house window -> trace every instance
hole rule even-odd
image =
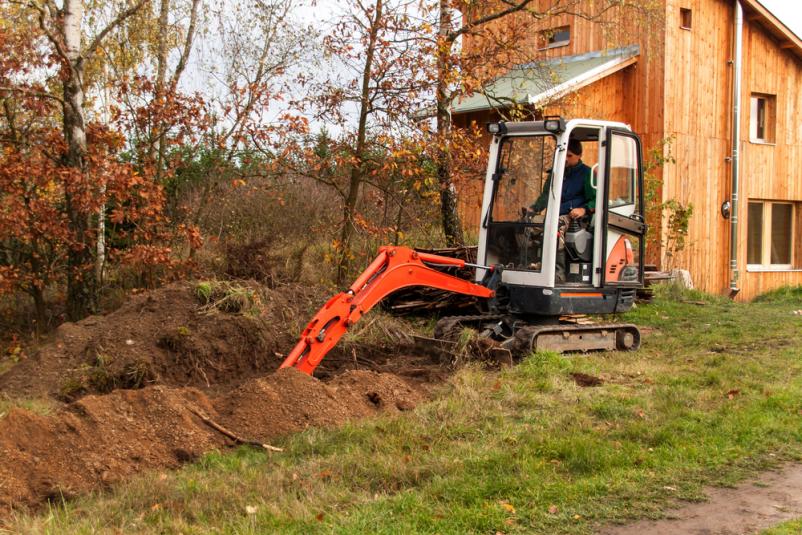
[[[750,141],[756,143],[774,143],[775,137],[776,96],[773,95],[752,93],[751,97],[750,130]]]
[[[748,268],[757,269],[774,269],[778,270],[791,269],[798,266],[802,260],[802,251],[794,238],[800,231],[798,219],[802,216],[800,212],[800,203],[760,201],[749,201],[747,218],[747,260]]]
[[[546,49],[559,47],[568,45],[570,41],[570,26],[565,26],[557,27],[540,32],[539,45],[539,49]]]
[[[680,28],[690,30],[692,27],[692,10],[688,8],[680,8]]]

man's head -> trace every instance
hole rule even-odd
[[[582,143],[575,139],[569,139],[566,154],[566,164],[568,167],[572,167],[576,165],[580,162],[582,153]]]

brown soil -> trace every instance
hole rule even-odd
[[[244,313],[202,307],[191,284],[179,283],[136,296],[115,312],[60,326],[51,342],[0,376],[0,396],[27,399],[50,397],[60,401],[52,415],[42,416],[17,408],[0,417],[0,520],[12,508],[32,506],[102,488],[147,469],[176,467],[213,449],[233,445],[233,441],[203,419],[211,420],[243,439],[263,442],[313,426],[333,426],[354,418],[411,409],[428,395],[430,387],[444,379],[448,371],[427,356],[399,355],[398,347],[339,347],[328,356],[314,378],[291,369],[274,372],[322,297],[312,289],[288,286],[270,289],[250,283],[257,306]]]
[[[234,444],[231,440],[205,423],[199,415],[205,416],[241,437],[262,442],[313,426],[337,425],[349,419],[369,416],[381,412],[411,409],[424,398],[422,394],[393,375],[364,371],[347,372],[328,384],[292,369],[247,381],[229,395],[211,399],[195,388],[149,387],[138,390],[120,390],[101,396],[90,395],[68,405],[51,416],[40,416],[21,409],[12,409],[0,424],[0,513],[22,505],[34,506],[46,500],[72,496],[122,480],[145,469],[176,467],[212,449]]]
[[[49,396],[69,401],[90,393],[106,393],[118,388],[136,388],[152,384],[179,386],[217,387],[274,370],[280,362],[279,354],[290,346],[299,329],[293,327],[307,310],[296,302],[291,305],[287,296],[299,293],[293,287],[282,292],[269,290],[251,284],[259,306],[255,314],[229,313],[202,306],[190,284],[178,283],[134,297],[116,311],[105,316],[93,316],[76,323],[65,323],[58,328],[53,341],[0,377],[0,392],[10,397],[38,397]]]
[[[763,474],[759,479],[731,489],[714,488],[708,490],[708,501],[690,505],[668,512],[668,519],[657,521],[642,521],[624,526],[609,527],[600,531],[600,535],[673,535],[677,534],[698,535],[751,535],[790,519],[802,517],[802,465],[791,465],[780,471]]]

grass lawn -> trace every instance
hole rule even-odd
[[[733,303],[722,299],[664,291],[654,304],[643,306],[619,319],[639,324],[645,332],[642,349],[635,353],[596,353],[585,356],[534,354],[513,368],[494,373],[474,367],[461,370],[433,401],[401,415],[354,423],[335,430],[310,430],[275,443],[286,451],[269,454],[246,448],[211,454],[177,472],[146,474],[109,492],[79,499],[34,515],[20,515],[6,528],[13,532],[81,533],[107,532],[178,533],[428,533],[451,534],[478,533],[592,533],[599,525],[661,515],[661,510],[680,499],[699,500],[705,484],[730,485],[758,470],[802,457],[802,318],[791,311],[802,308],[802,290],[781,292],[750,304]],[[603,378],[602,386],[583,388],[575,385],[570,372],[582,372]]]
[[[798,520],[789,521],[770,529],[761,532],[761,535],[797,535],[802,533],[802,519],[796,519]]]

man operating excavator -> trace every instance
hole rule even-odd
[[[596,191],[592,184],[591,178],[592,174],[591,168],[582,162],[581,157],[583,151],[581,142],[575,139],[570,139],[567,146],[565,170],[562,187],[560,207],[560,223],[559,227],[560,237],[555,269],[557,282],[565,282],[564,232],[571,220],[580,218],[591,214],[595,211]],[[551,176],[546,182],[542,191],[538,198],[530,207],[531,212],[535,214],[542,212],[547,206],[551,187]]]

